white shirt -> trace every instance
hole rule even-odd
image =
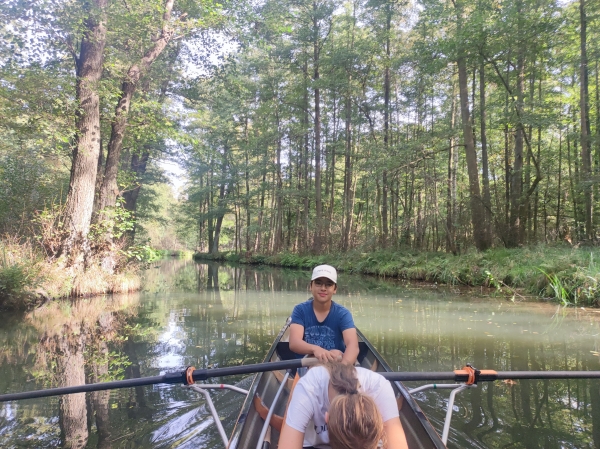
[[[309,370],[305,376],[300,379],[294,390],[288,409],[286,420],[286,424],[297,431],[304,433],[303,447],[311,446],[324,449],[329,448],[329,438],[325,415],[330,405],[328,391],[330,376],[328,370],[322,366],[318,366]],[[377,406],[382,416],[383,422],[399,416],[398,407],[391,384],[380,375],[364,368],[356,367],[359,386],[359,391],[366,394],[372,398]]]

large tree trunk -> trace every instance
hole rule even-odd
[[[135,92],[140,79],[163,51],[173,36],[173,31],[170,26],[171,13],[175,0],[167,0],[165,4],[165,11],[163,15],[163,23],[160,36],[156,41],[151,49],[146,52],[142,59],[130,67],[121,88],[121,96],[115,110],[115,117],[112,124],[103,181],[95,210],[100,211],[106,207],[115,205],[118,192],[117,177],[120,154],[128,120],[128,114],[130,109],[132,97]]]
[[[71,259],[69,263],[76,264],[80,263],[89,247],[87,240],[93,209],[96,179],[101,146],[99,99],[97,84],[101,78],[103,66],[103,56],[106,39],[106,21],[105,10],[109,0],[95,0],[92,4],[93,9],[84,24],[86,28],[81,44],[80,54],[76,61],[76,95],[79,105],[76,122],[77,136],[72,161],[69,189],[65,209],[65,229],[67,233],[61,247],[61,252]],[[83,248],[84,252],[75,254],[75,250]]]
[[[485,216],[482,198],[481,199],[479,180],[479,171],[477,161],[477,155],[474,142],[473,130],[471,124],[468,93],[468,78],[465,57],[459,57],[457,61],[459,80],[459,92],[462,124],[469,183],[471,214],[471,218],[475,243],[478,250],[483,251],[489,248],[490,245],[486,231],[485,224]]]

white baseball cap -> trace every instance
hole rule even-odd
[[[312,273],[311,281],[323,277],[329,279],[337,284],[337,272],[335,268],[329,265],[320,265],[315,267]]]

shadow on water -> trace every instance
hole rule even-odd
[[[294,305],[308,298],[309,272],[258,267],[230,267],[173,259],[146,270],[143,293],[50,304],[26,316],[6,316],[0,323],[0,393],[115,379],[155,375],[192,365],[198,368],[260,363]],[[342,275],[336,300],[350,309],[358,325],[393,368],[405,371],[450,371],[470,362],[480,368],[503,370],[599,370],[600,314],[576,309],[564,310],[548,304],[514,304],[499,298],[469,297],[451,289],[426,288],[370,278]],[[222,444],[208,407],[196,393],[181,386],[153,386],[0,404],[0,448],[43,447],[90,448],[221,448]],[[450,448],[600,448],[600,382],[587,380],[519,381],[481,385],[457,396],[449,444]],[[437,429],[441,432],[448,398],[448,391],[418,393],[419,404]],[[238,393],[224,391],[211,393],[227,433],[231,431],[243,399]],[[210,381],[233,383],[248,389],[251,375]]]

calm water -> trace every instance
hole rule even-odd
[[[3,315],[0,324],[0,394],[52,386],[153,375],[192,366],[201,368],[261,362],[294,305],[306,299],[309,273],[250,267],[232,268],[171,259],[146,271],[145,291],[134,295],[88,299],[73,304],[56,302],[25,316]],[[470,362],[479,368],[502,370],[599,370],[600,310],[560,309],[556,305],[515,303],[500,298],[468,295],[449,288],[436,289],[341,274],[338,294],[334,299],[350,309],[357,324],[394,369],[409,371],[450,371]],[[0,447],[139,448],[218,448],[223,447],[206,405],[196,393],[180,386],[157,386],[0,404]],[[600,380],[553,380],[487,384],[460,394],[455,405],[449,448],[600,448]],[[441,434],[449,391],[419,393],[419,404]],[[227,433],[231,431],[242,401],[241,395],[232,392],[217,392],[212,395]],[[252,378],[244,376],[220,380],[248,388]]]

